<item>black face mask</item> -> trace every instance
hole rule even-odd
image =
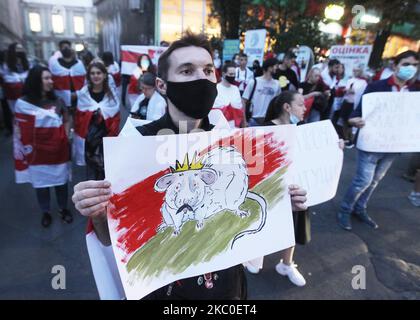
[[[70,58],[72,54],[72,50],[69,48],[63,48],[65,49],[61,50],[61,53],[64,58]]]
[[[224,76],[225,80],[231,84],[235,84],[235,76],[225,76],[225,78]]]
[[[212,108],[217,95],[217,89],[216,84],[206,79],[201,79],[197,80],[184,82],[167,82],[167,87],[166,96],[175,106],[175,107],[188,116],[197,119],[202,119],[207,116]]]

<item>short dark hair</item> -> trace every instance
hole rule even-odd
[[[339,64],[341,64],[339,60],[337,59],[330,59],[328,63],[328,66],[329,68]]]
[[[107,51],[102,53],[102,59],[104,63],[107,67],[113,64],[114,64],[114,57],[112,52]]]
[[[225,73],[226,73],[229,68],[236,68],[235,64],[233,62],[229,61],[230,62],[226,61],[222,68],[222,72]]]
[[[42,92],[43,88],[42,75],[44,71],[50,72],[48,68],[42,65],[38,65],[29,70],[29,71],[23,87],[23,94],[27,101],[32,104],[39,106],[42,99]],[[57,98],[53,90],[47,93],[47,99],[55,101]]]
[[[247,54],[243,53],[240,53],[239,56],[241,58],[248,58]]]
[[[145,84],[145,85],[155,87],[156,79],[156,77],[153,73],[147,72],[140,77],[139,82]]]
[[[173,51],[182,48],[192,46],[199,47],[205,49],[210,55],[212,58],[212,50],[211,45],[206,35],[202,34],[195,34],[190,31],[187,31],[182,38],[172,43],[169,47],[160,57],[158,61],[158,76],[162,79],[166,81],[168,77],[169,63],[169,58]]]
[[[264,71],[267,71],[269,67],[275,66],[275,65],[279,64],[279,61],[275,58],[270,58],[266,60],[263,63],[262,67]]]
[[[397,55],[394,59],[394,64],[397,65],[399,64],[402,59],[406,59],[407,58],[412,57],[416,60],[419,61],[419,54],[412,50],[408,50],[406,51],[401,53]]]
[[[283,60],[286,59],[296,59],[297,57],[297,55],[291,50],[290,50],[286,52],[284,56]]]
[[[266,117],[265,118],[265,122],[271,121],[280,117],[284,112],[283,105],[286,103],[291,104],[294,99],[296,94],[300,93],[296,91],[283,91],[282,93],[271,100],[267,109]]]
[[[70,46],[72,45],[70,41],[68,40],[61,40],[59,43],[59,48],[60,48],[64,45],[66,44]]]

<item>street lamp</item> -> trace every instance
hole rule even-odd
[[[325,17],[330,20],[334,20],[337,21],[341,19],[344,14],[344,6],[342,6],[334,4],[331,4],[327,6],[324,11]]]

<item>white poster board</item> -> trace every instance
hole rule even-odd
[[[264,29],[259,29],[255,30],[248,30],[245,34],[245,45],[244,52],[248,57],[248,66],[251,67],[254,61],[257,60],[261,63],[259,64],[262,65],[264,57],[264,53],[266,40],[267,31]]]
[[[364,64],[365,70],[368,68],[368,64],[372,50],[372,45],[335,45],[331,47],[330,52],[329,59],[337,59],[344,64],[345,68],[345,73],[348,77],[352,76],[352,71],[354,67],[360,64]]]
[[[302,125],[297,127],[297,142],[295,152],[293,173],[291,183],[298,185],[307,191],[307,201],[306,203],[308,207],[325,202],[333,198],[336,193],[339,181],[343,163],[343,151],[339,147],[339,138],[330,120],[323,121]]]
[[[296,135],[296,126],[285,125],[276,127],[221,130],[183,135],[116,137],[104,139],[106,179],[111,182],[114,195],[111,200],[112,204],[108,209],[108,223],[117,264],[127,299],[139,299],[151,292],[174,281],[224,269],[258,257],[276,252],[294,245],[294,236],[290,197],[287,191],[291,161]],[[188,190],[192,187],[198,188],[191,199]],[[212,213],[203,219],[201,211]],[[193,179],[187,183],[182,182],[185,177]],[[223,156],[229,150],[229,156]]]
[[[362,116],[366,124],[359,132],[357,144],[358,149],[369,152],[388,152],[393,153],[398,152],[420,152],[420,92],[377,92],[363,95],[362,100]]]

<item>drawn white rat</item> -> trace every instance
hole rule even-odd
[[[256,201],[260,205],[262,213],[261,221],[257,229],[246,230],[236,235],[232,242],[231,248],[236,240],[247,234],[258,233],[265,225],[267,213],[267,207],[265,199],[258,194],[248,191],[248,176],[245,162],[240,153],[233,147],[218,147],[205,154],[200,161],[196,162],[196,155],[190,164],[187,155],[182,165],[177,161],[175,169],[171,167],[171,173],[164,175],[156,181],[154,189],[159,192],[166,192],[165,201],[161,208],[163,222],[159,227],[159,231],[168,227],[174,227],[174,235],[178,235],[183,224],[188,221],[197,220],[197,229],[201,229],[204,224],[204,220],[214,215],[227,210],[243,218],[250,214],[240,209],[246,198]]]

